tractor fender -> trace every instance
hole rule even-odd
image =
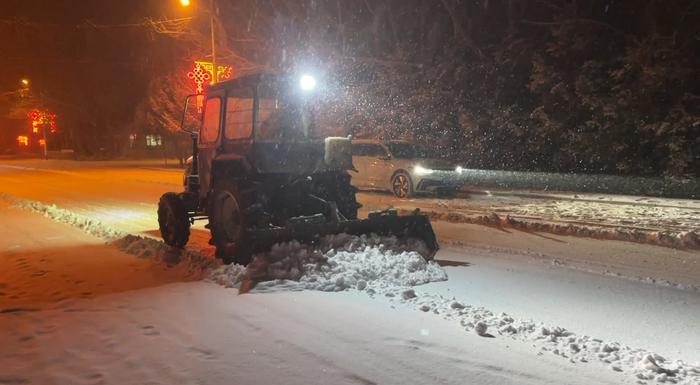
[[[253,168],[248,160],[241,155],[228,153],[230,154],[222,154],[218,156],[212,161],[211,177],[212,187],[217,181],[235,178],[246,177],[254,172]]]

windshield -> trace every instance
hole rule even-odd
[[[429,157],[428,150],[423,147],[417,145],[406,143],[389,143],[388,147],[393,157],[398,158],[424,158]]]
[[[258,116],[256,126],[256,135],[261,139],[280,139],[303,138],[310,136],[313,130],[314,122],[313,116],[304,99],[290,90],[291,88],[287,82],[269,82],[261,84],[258,88]]]

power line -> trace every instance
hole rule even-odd
[[[78,24],[69,24],[53,23],[35,22],[24,19],[0,19],[0,24],[24,27],[43,28],[47,27],[64,28],[75,28],[110,29],[133,28],[151,28],[155,25],[158,26],[181,25],[190,21],[193,17],[185,17],[187,18],[165,19],[156,20],[147,18],[140,22],[136,23],[101,24],[95,23],[88,19]]]

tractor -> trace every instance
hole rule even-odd
[[[417,210],[411,215],[400,216],[393,210],[371,212],[366,219],[358,219],[357,189],[351,184],[352,158],[350,137],[322,137],[323,127],[318,127],[314,118],[316,80],[308,75],[299,77],[269,73],[254,73],[211,85],[206,88],[203,96],[188,95],[183,113],[183,125],[191,99],[199,97],[203,109],[196,129],[181,128],[192,138],[192,157],[184,176],[184,192],[166,192],[159,200],[158,219],[161,235],[166,244],[182,249],[188,241],[191,225],[198,220],[208,220],[207,227],[211,234],[210,244],[215,246],[217,256],[225,263],[247,264],[254,254],[268,250],[276,243],[294,241],[313,244],[323,236],[342,233],[357,235],[374,233],[379,235],[421,239],[425,244],[424,258],[431,260],[439,248],[429,219]]]

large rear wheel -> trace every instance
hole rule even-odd
[[[177,193],[169,192],[162,195],[159,201],[158,212],[158,219],[161,235],[165,243],[173,247],[182,248],[187,244],[190,233],[190,223],[185,206]]]
[[[245,238],[245,231],[248,225],[248,221],[245,215],[245,206],[241,199],[240,195],[233,189],[215,189],[211,194],[208,213],[209,217],[209,226],[211,233],[212,239],[211,243],[216,247],[216,256],[222,259],[224,263],[236,263],[244,265],[248,264],[251,258],[251,254]]]

